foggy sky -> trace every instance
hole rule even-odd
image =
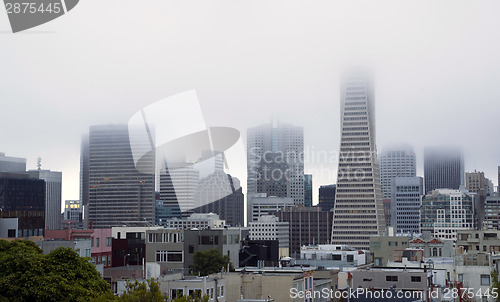
[[[42,157],[42,168],[63,171],[63,200],[79,198],[79,174],[80,138],[90,125],[124,123],[141,108],[170,95],[191,89],[197,90],[208,126],[231,126],[245,134],[247,128],[268,122],[274,114],[281,121],[304,127],[306,150],[339,151],[340,121],[339,74],[342,67],[354,64],[370,65],[375,77],[376,129],[378,150],[397,141],[414,145],[417,153],[418,176],[423,176],[423,146],[453,144],[465,147],[465,171],[481,170],[497,185],[496,167],[500,164],[499,118],[500,102],[500,35],[499,1],[324,1],[268,0],[241,1],[101,0],[85,0],[67,14],[49,23],[25,32],[11,34],[6,11],[0,8],[0,150],[8,156],[27,157],[28,168],[36,169],[36,157]],[[315,203],[318,186],[335,182],[335,177],[313,176]],[[318,163],[306,163],[306,171],[318,168]],[[324,167],[337,171],[337,163]]]

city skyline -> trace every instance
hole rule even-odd
[[[320,2],[306,6],[293,0],[284,5],[275,1],[259,4],[258,9],[250,3],[232,5],[233,10],[217,9],[202,1],[196,8],[186,4],[154,3],[138,11],[132,1],[89,2],[78,7],[64,23],[55,21],[23,34],[1,36],[0,62],[4,67],[0,73],[0,96],[3,101],[3,114],[0,125],[5,130],[0,134],[1,150],[8,156],[27,158],[27,169],[36,169],[36,158],[42,157],[42,168],[63,172],[63,200],[79,199],[79,143],[81,135],[92,125],[125,123],[137,110],[165,97],[193,88],[197,89],[208,126],[227,125],[238,129],[246,142],[245,129],[270,121],[273,112],[282,121],[304,127],[305,150],[338,151],[340,140],[338,133],[338,77],[342,64],[361,60],[374,67],[377,96],[377,145],[380,150],[392,142],[405,142],[414,146],[417,156],[417,176],[423,176],[423,148],[427,146],[453,144],[463,145],[465,153],[465,171],[480,170],[497,185],[496,168],[499,164],[500,144],[496,143],[491,133],[500,127],[496,114],[500,109],[500,90],[496,82],[497,71],[500,66],[500,44],[490,37],[489,30],[500,26],[500,22],[494,13],[500,7],[500,3],[421,2],[406,6],[393,1],[372,3],[364,0],[353,4]],[[121,21],[110,27],[105,16],[116,5],[122,6],[124,15],[149,21],[142,23]],[[330,166],[332,177],[313,174],[315,204],[319,186],[336,182],[336,163]],[[119,28],[127,34],[114,41],[105,38]],[[9,30],[6,13],[0,16],[0,30]],[[29,53],[29,49],[36,49],[41,60],[34,60]],[[305,165],[305,174],[319,167],[313,163]],[[89,27],[88,15],[96,15],[95,22]],[[362,24],[352,24],[353,18],[367,20]],[[482,131],[471,131],[471,125],[481,125]],[[73,56],[80,50],[85,52],[85,56]],[[141,55],[146,48],[150,56]]]

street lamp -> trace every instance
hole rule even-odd
[[[129,254],[127,254],[124,256],[124,265],[126,265],[128,271],[129,267],[129,264],[125,262],[126,261],[126,257],[131,255]]]

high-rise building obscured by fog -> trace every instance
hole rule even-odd
[[[424,172],[425,192],[428,193],[436,189],[451,189],[458,190],[462,184],[464,186],[464,162],[463,151],[460,147],[448,146],[439,146],[437,147],[426,147],[424,151]]]
[[[396,177],[392,179],[391,218],[391,225],[396,228],[397,232],[410,233],[420,233],[420,209],[423,192],[423,181],[422,177]]]
[[[290,197],[294,199],[295,204],[304,204],[304,141],[303,128],[286,124],[281,124],[273,125],[271,123],[248,129],[247,136],[247,191],[249,194],[254,193],[265,193],[269,196],[284,197]]]
[[[369,250],[369,236],[379,235],[385,227],[385,218],[380,183],[380,178],[375,139],[375,116],[374,89],[372,80],[370,75],[363,71],[352,71],[343,75],[340,87],[341,109],[341,137],[339,163],[334,210],[334,214],[331,244],[340,245],[349,245],[358,249]]]
[[[91,223],[93,228],[105,228],[122,224],[126,222],[145,222],[154,223],[155,219],[155,180],[155,153],[151,152],[141,159],[142,169],[152,171],[147,174],[141,173],[136,169],[130,145],[128,125],[105,125],[103,126],[91,126],[88,135],[82,139],[81,170],[81,194],[86,222]],[[143,146],[147,149],[151,146]]]
[[[391,184],[394,177],[416,177],[416,157],[412,146],[408,145],[402,145],[384,149],[380,156],[380,174],[382,195],[384,199],[391,199]]]

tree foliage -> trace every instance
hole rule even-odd
[[[90,263],[89,258],[82,258],[71,248],[59,248],[46,255],[34,242],[25,240],[16,240],[12,241],[0,240],[0,300],[19,301],[88,301],[99,296],[112,293],[107,282],[101,276],[94,266]]]
[[[119,301],[134,302],[156,302],[167,301],[167,297],[162,294],[160,288],[160,284],[152,278],[147,280],[147,284],[144,282],[140,282],[136,279],[135,282],[127,282],[126,288],[127,288],[126,292],[120,297]]]
[[[222,255],[218,250],[214,249],[203,251],[198,251],[194,253],[193,258],[193,264],[190,268],[192,275],[208,276],[210,274],[220,272],[224,268],[230,267],[230,271],[234,270],[229,258],[227,255]]]
[[[491,281],[492,285],[490,291],[493,295],[493,293],[497,293],[498,295],[495,300],[495,301],[500,302],[500,284],[498,271],[496,269],[491,272]]]

